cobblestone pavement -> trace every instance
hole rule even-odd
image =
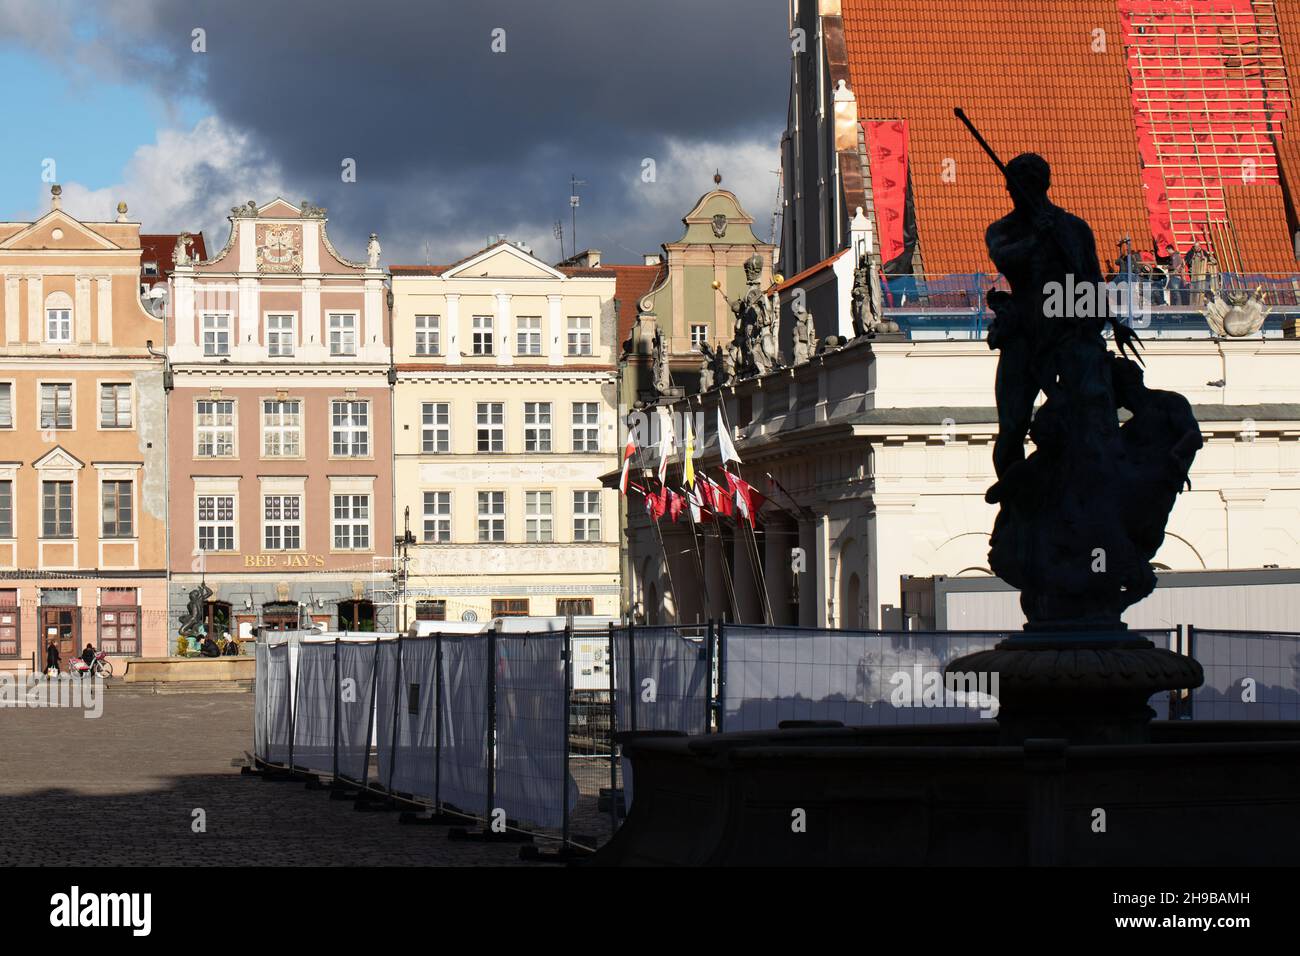
[[[422,865],[521,865],[517,845],[451,841],[446,827],[401,825],[395,812],[357,812],[350,801],[331,800],[325,791],[308,791],[301,782],[273,782],[242,773],[230,763],[252,747],[252,697],[251,693],[144,695],[112,690],[105,696],[103,717],[88,720],[76,709],[0,709],[0,865],[235,865],[239,866]],[[595,812],[595,795],[586,795],[576,819],[578,832],[606,834],[609,826]],[[206,833],[193,833],[191,828],[195,808],[206,811]]]

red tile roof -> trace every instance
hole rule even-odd
[[[618,342],[621,344],[629,339],[638,314],[640,300],[659,282],[662,275],[666,273],[666,266],[662,264],[652,265],[608,265],[603,267],[604,271],[613,271],[616,277],[615,296],[618,301]]]
[[[1053,166],[1052,200],[1092,224],[1102,261],[1114,260],[1117,241],[1131,235],[1137,249],[1151,248],[1153,230],[1147,207],[1147,188],[1160,188],[1160,170],[1144,170],[1138,147],[1137,116],[1129,72],[1132,45],[1127,43],[1118,0],[842,0],[842,20],[852,88],[860,121],[902,119],[908,122],[910,170],[922,262],[927,274],[966,273],[991,270],[982,237],[988,223],[1011,207],[1000,175],[951,112],[961,105],[1004,161],[1025,150],[1041,153]],[[1223,186],[1233,194],[1224,201],[1245,267],[1252,271],[1296,270],[1277,186],[1259,182],[1253,186]],[[1285,54],[1294,76],[1300,65],[1300,3],[1277,8]],[[1197,0],[1200,7],[1239,5],[1243,0]],[[1187,0],[1167,0],[1170,11],[1188,8]],[[1294,108],[1288,121],[1300,140]],[[1263,18],[1257,28],[1262,37],[1271,30]],[[1300,196],[1300,180],[1289,186]]]
[[[145,262],[153,262],[157,263],[159,275],[152,277],[142,276],[142,281],[151,286],[167,279],[174,270],[174,256],[176,240],[179,234],[142,234],[140,236],[142,269]],[[191,256],[198,259],[206,259],[208,254],[202,232],[190,233],[192,239],[190,247]]]

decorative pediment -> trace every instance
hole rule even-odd
[[[116,250],[122,248],[60,209],[53,209],[42,217],[0,243],[0,249],[7,250],[71,249]]]
[[[56,447],[36,461],[33,466],[36,470],[44,472],[53,471],[78,471],[84,468],[84,463],[61,446]]]
[[[565,279],[564,274],[509,242],[500,241],[463,262],[457,264],[442,273],[444,278],[555,279]]]

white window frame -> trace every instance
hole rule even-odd
[[[499,543],[505,541],[505,502],[506,496],[504,490],[480,490],[476,492],[477,510],[477,542],[482,543]]]
[[[709,334],[710,328],[708,324],[690,324],[690,343],[692,351],[698,351],[701,345],[707,344],[709,340]]]
[[[520,316],[516,321],[516,354],[520,356],[543,356],[542,316]]]
[[[261,517],[262,521],[261,536],[262,550],[268,552],[296,553],[303,551],[304,544],[303,511],[303,495],[295,492],[263,492],[262,497]],[[289,516],[285,505],[291,501],[297,512],[296,517]],[[296,543],[291,546],[287,538],[291,532],[296,536]],[[273,531],[277,536],[277,543],[273,545],[269,537]],[[270,512],[273,500],[278,514],[273,516]]]
[[[524,452],[529,453],[547,454],[552,452],[554,446],[553,441],[554,406],[552,402],[542,402],[526,401],[524,405],[523,419],[524,433]]]
[[[420,446],[421,454],[448,454],[452,452],[451,426],[451,404],[447,402],[422,402],[421,407]],[[439,448],[440,439],[446,448]]]
[[[441,355],[441,323],[439,315],[429,314],[422,314],[414,316],[415,355],[424,357],[437,356]]]
[[[571,445],[573,453],[600,453],[600,402],[572,402],[571,407]],[[594,410],[595,416],[593,420],[588,417],[589,410]]]
[[[589,316],[569,316],[567,330],[567,355],[578,357],[594,356],[593,318]]]
[[[372,518],[372,496],[368,493],[344,492],[334,491],[331,495],[331,543],[333,551],[373,551]],[[340,531],[344,532],[345,544],[340,544]],[[359,509],[364,513],[358,514]]]
[[[17,393],[16,380],[0,380],[0,392],[7,393],[8,398],[7,402],[8,418],[7,422],[0,416],[0,430],[14,430],[17,426],[17,410],[15,398]],[[0,405],[1,409],[5,405]]]
[[[200,316],[200,341],[204,357],[227,357],[231,354],[232,340],[232,314],[228,312],[203,312]],[[209,332],[213,336],[209,343]],[[217,347],[224,345],[224,350]]]
[[[239,514],[237,495],[229,492],[197,492],[195,499],[195,548],[202,553],[224,554],[238,551],[238,518]],[[203,499],[212,499],[212,517],[207,519],[203,517]],[[230,517],[225,519],[221,517],[223,511],[221,501],[229,498]],[[202,547],[204,531],[210,531],[213,547],[207,548]],[[223,529],[229,532],[229,547],[220,547]]]
[[[304,401],[297,397],[276,398],[264,397],[260,401],[261,445],[261,457],[265,459],[300,459],[304,457],[303,441],[304,435]],[[268,412],[268,405],[279,406],[297,405],[296,424],[286,424],[285,419],[289,413],[280,408],[273,412]],[[293,453],[285,453],[286,439],[291,436],[295,440],[297,450]],[[271,438],[277,438],[281,452],[276,453],[271,450],[270,443]],[[272,420],[271,416],[275,416],[277,420]]]
[[[427,490],[422,493],[422,542],[426,544],[446,544],[452,542],[452,513],[451,506],[452,492],[444,490]]]
[[[330,357],[353,357],[358,354],[359,346],[359,316],[357,312],[327,312],[327,340]],[[349,321],[345,323],[341,322],[336,326],[335,319]],[[350,350],[343,349],[350,344]]]
[[[298,342],[298,335],[297,330],[298,318],[296,313],[278,311],[265,313],[265,331],[267,354],[269,358],[291,358],[295,356]],[[272,319],[279,320],[288,319],[288,327],[272,327]],[[288,351],[284,351],[284,342],[283,338],[287,333],[288,339]],[[277,345],[273,349],[272,344],[273,338]]]
[[[477,402],[475,415],[476,427],[475,451],[480,454],[497,454],[505,452],[505,402]],[[488,448],[482,447],[485,432],[488,437]],[[492,421],[494,415],[499,416],[499,420]],[[484,420],[486,410],[487,421]],[[491,447],[497,444],[501,447]]]
[[[97,416],[98,430],[113,431],[119,431],[130,430],[134,428],[134,414],[135,408],[133,383],[129,382],[117,381],[99,381],[98,386],[98,395]],[[121,405],[116,399],[120,389],[125,389],[127,421],[126,425],[116,424],[106,424],[104,418],[104,405],[105,393],[106,389],[113,389],[115,398],[114,404],[115,412],[115,420],[120,419],[121,413]]]
[[[70,344],[73,340],[73,309],[69,307],[45,307],[45,342],[52,344]],[[53,334],[57,329],[61,334]]]
[[[525,543],[552,543],[554,539],[554,496],[551,490],[530,490],[525,492]]]
[[[337,459],[367,459],[373,456],[373,444],[371,440],[371,404],[368,399],[350,398],[330,398],[330,457]],[[346,418],[342,423],[336,422],[336,407],[340,405],[348,405]],[[353,418],[355,410],[354,406],[364,408],[364,424],[357,424]],[[336,449],[340,446],[337,440],[339,436],[345,436],[346,452],[341,453]],[[357,451],[359,444],[365,444],[360,453]],[[362,442],[358,442],[358,436],[362,437]]]
[[[495,355],[495,338],[494,315],[473,315],[471,319],[471,354],[477,356],[490,356]]]
[[[196,398],[194,407],[195,459],[228,459],[237,457],[237,450],[236,446],[238,413],[237,400],[224,398]],[[205,403],[213,406],[212,413],[213,423],[204,425],[201,421],[202,407]],[[217,424],[220,413],[217,406],[230,405],[229,424]],[[219,454],[215,450],[222,447],[219,440],[223,433],[228,433],[226,446],[229,450],[227,454]],[[214,450],[211,454],[203,454],[205,432],[209,433],[211,439],[209,443]]]
[[[575,490],[572,494],[573,539],[574,543],[589,543],[602,541],[602,511],[601,492],[593,490]],[[594,509],[589,506],[594,502]]]

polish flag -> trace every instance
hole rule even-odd
[[[629,477],[630,461],[636,450],[636,446],[633,432],[629,430],[628,438],[623,454],[622,468],[619,487],[622,495],[627,496]]]
[[[726,478],[738,511],[753,526],[758,512],[766,501],[766,497],[742,479],[727,472]]]

